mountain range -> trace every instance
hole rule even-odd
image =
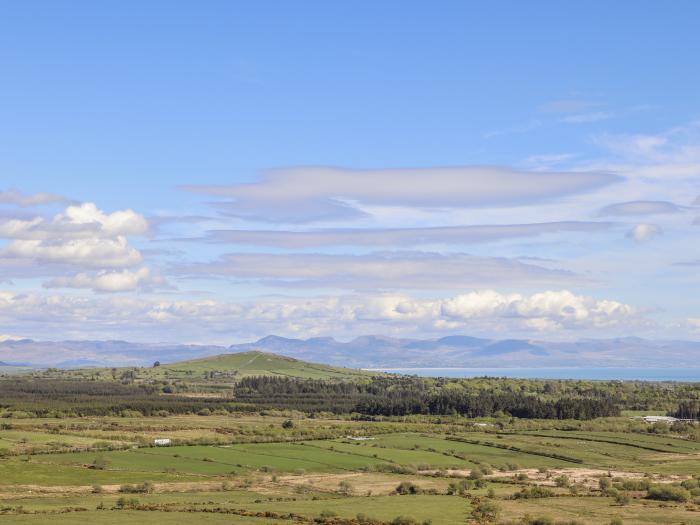
[[[293,339],[270,335],[257,341],[229,346],[137,343],[116,340],[100,341],[36,341],[29,339],[7,340],[0,342],[0,359],[5,365],[47,367],[128,366],[147,366],[158,360],[165,363],[229,353],[262,351],[330,365],[359,368],[444,368],[463,367],[506,368],[521,367],[536,368],[559,367],[629,367],[648,368],[681,367],[700,368],[700,342],[673,340],[653,340],[630,337],[607,339],[584,339],[572,342],[516,339],[491,339],[457,335],[433,339],[408,339],[371,335],[358,337],[348,342],[338,341],[331,337],[319,337],[307,339]]]

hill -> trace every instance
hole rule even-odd
[[[262,351],[248,351],[230,354],[225,354],[193,360],[162,365],[149,370],[155,376],[165,376],[169,374],[177,374],[185,377],[207,373],[235,375],[239,377],[252,376],[281,376],[314,379],[345,379],[361,376],[368,376],[368,373],[360,370],[313,363]]]
[[[216,383],[227,384],[248,376],[279,376],[310,379],[350,379],[368,377],[375,374],[356,369],[337,367],[307,362],[293,358],[260,351],[246,351],[166,364],[155,364],[147,367],[95,368],[54,369],[43,374],[62,378],[113,380],[132,379],[138,381],[183,381],[191,383]]]

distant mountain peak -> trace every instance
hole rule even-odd
[[[194,360],[222,354],[258,351],[300,360],[336,366],[359,368],[484,368],[517,367],[539,368],[548,367],[629,367],[649,368],[673,366],[695,368],[700,360],[700,342],[688,341],[658,341],[629,337],[561,342],[509,338],[505,339],[490,339],[458,334],[430,339],[397,338],[379,335],[362,335],[347,342],[339,341],[331,337],[313,337],[305,340],[269,335],[254,342],[236,344],[226,347],[213,345],[132,343],[124,341],[60,341],[8,340],[0,343],[0,361],[15,363],[20,362],[36,367],[67,366],[150,366],[154,361],[167,362]]]

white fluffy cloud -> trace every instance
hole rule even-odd
[[[125,270],[117,271],[103,271],[96,273],[81,273],[71,277],[57,277],[43,284],[45,288],[67,288],[90,289],[97,292],[123,292],[141,289],[163,288],[168,286],[166,280],[159,276],[154,276],[148,268],[144,267],[134,271]]]
[[[144,217],[131,210],[117,211],[108,215],[101,211],[92,203],[69,206],[50,220],[42,217],[24,218],[8,218],[0,219],[0,236],[11,240],[0,252],[0,257],[25,259],[38,263],[53,263],[98,268],[115,268],[132,266],[140,263],[142,259],[140,252],[128,244],[127,235],[141,235],[147,232],[148,224]]]
[[[94,267],[123,267],[138,264],[142,261],[142,256],[137,250],[129,246],[126,238],[121,236],[111,239],[98,238],[59,240],[55,241],[23,240],[12,241],[1,253],[5,256],[32,260],[37,262],[62,263],[79,266]]]
[[[253,303],[230,303],[213,300],[153,300],[124,296],[94,297],[90,298],[60,295],[22,294],[0,291],[0,328],[8,321],[14,322],[16,328],[24,331],[37,329],[48,330],[59,325],[66,331],[77,330],[86,335],[97,331],[107,336],[116,336],[126,328],[136,333],[140,330],[151,330],[161,334],[166,327],[176,327],[184,333],[200,333],[213,332],[239,336],[247,334],[264,335],[268,333],[311,335],[322,333],[339,335],[400,329],[410,333],[421,333],[457,330],[502,333],[503,328],[513,332],[523,332],[587,330],[600,331],[629,328],[641,322],[640,313],[632,306],[612,300],[600,300],[566,291],[549,291],[531,295],[507,294],[486,290],[438,299],[417,298],[405,295],[356,295],[307,299],[270,299]],[[107,326],[113,332],[103,333]]]

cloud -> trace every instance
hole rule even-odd
[[[23,207],[32,207],[46,204],[61,203],[67,202],[66,198],[61,196],[43,192],[29,195],[13,190],[8,190],[4,191],[0,191],[0,204],[8,204]]]
[[[144,217],[131,210],[121,210],[107,215],[91,203],[84,203],[79,205],[69,206],[50,220],[42,217],[24,218],[0,218],[0,238],[10,239],[9,243],[0,249],[0,257],[15,259],[26,259],[40,264],[51,263],[75,265],[87,267],[108,268],[125,267],[139,264],[142,260],[142,255],[128,244],[127,235],[141,235],[147,232],[148,224]]]
[[[53,221],[53,226],[60,228],[78,225],[95,225],[98,234],[107,237],[130,235],[142,235],[148,231],[148,223],[143,216],[129,209],[106,214],[100,210],[92,202],[74,206],[69,206],[63,213],[56,216]]]
[[[142,261],[142,256],[137,250],[129,246],[126,238],[121,236],[111,239],[94,238],[90,239],[52,240],[43,241],[35,240],[17,240],[13,241],[0,251],[0,255],[11,258],[29,259],[40,263],[45,262],[60,263],[92,267],[119,267],[132,266],[138,264]]]
[[[25,338],[23,338],[23,337],[5,334],[0,334],[0,344],[1,342],[10,341],[19,341]]]
[[[631,216],[644,215],[667,214],[682,212],[683,208],[673,203],[666,201],[641,201],[631,201],[609,205],[601,209],[598,214],[600,216]]]
[[[57,277],[43,284],[44,288],[66,288],[89,289],[98,292],[125,292],[139,289],[148,290],[155,288],[168,288],[167,282],[162,277],[152,275],[148,268],[144,267],[134,271],[125,270],[117,271],[103,271],[93,274],[81,273],[71,277]]]
[[[569,115],[560,119],[562,122],[572,124],[580,124],[596,122],[610,119],[614,117],[613,113],[606,112],[602,112],[585,113],[579,114]]]
[[[602,134],[594,137],[594,142],[619,156],[637,163],[652,163],[693,164],[693,170],[697,176],[698,168],[695,164],[700,161],[700,121],[693,121],[684,125],[671,128],[659,133],[653,134]]]
[[[365,214],[361,206],[388,206],[416,208],[481,208],[493,206],[517,206],[538,203],[599,188],[620,180],[619,176],[598,172],[530,172],[498,167],[466,167],[361,170],[327,167],[299,167],[267,171],[258,183],[221,186],[186,186],[184,190],[233,199],[218,205],[228,214],[243,218],[274,222],[305,222],[322,220],[359,218]]]
[[[570,272],[524,263],[514,259],[456,254],[443,254],[423,252],[383,252],[363,255],[297,254],[242,253],[226,255],[212,263],[195,264],[174,268],[175,272],[188,276],[225,276],[241,280],[258,281],[268,285],[284,287],[339,288],[358,290],[382,289],[386,290],[409,289],[451,289],[469,287],[484,287],[487,283],[492,286],[499,283],[556,284],[579,282],[584,280]]]
[[[489,225],[410,228],[342,229],[324,229],[308,231],[264,230],[212,230],[202,239],[192,239],[216,243],[224,243],[298,249],[326,246],[399,246],[403,247],[436,244],[466,244],[485,243],[508,239],[539,236],[550,233],[567,232],[595,232],[607,230],[612,223],[604,222],[582,222],[571,221],[535,224]]]
[[[100,210],[92,203],[84,203],[79,205],[69,206],[63,212],[56,215],[50,220],[39,216],[29,218],[25,217],[0,217],[0,237],[12,239],[39,240],[45,240],[61,238],[66,239],[109,238],[130,235],[142,235],[148,232],[148,223],[143,216],[129,209],[106,214]]]
[[[504,294],[489,289],[460,294],[445,298],[417,298],[402,294],[352,295],[333,297],[299,298],[272,298],[258,302],[234,303],[211,300],[157,300],[116,295],[84,297],[60,295],[24,294],[0,291],[0,326],[8,320],[18,328],[40,336],[47,333],[55,340],[58,329],[63,334],[75,331],[83,337],[97,333],[103,338],[118,336],[126,329],[132,334],[155,334],[158,338],[170,327],[177,328],[178,337],[188,334],[220,334],[239,337],[264,335],[271,333],[307,336],[323,333],[335,335],[397,330],[401,333],[422,333],[460,330],[501,335],[516,332],[561,332],[583,330],[596,332],[630,328],[645,322],[637,308],[617,301],[582,296],[566,290],[540,292],[530,295]]]
[[[634,240],[638,242],[645,242],[664,234],[663,231],[658,225],[641,223],[636,225],[627,233],[626,237]]]

